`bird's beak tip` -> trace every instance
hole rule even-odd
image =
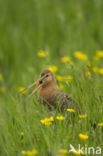
[[[32,92],[27,98],[25,102],[23,103],[26,103],[31,96],[36,93],[37,90],[42,87],[42,83],[39,82],[39,78],[37,81],[32,84],[29,88],[33,87],[34,85],[38,83],[38,84],[34,90]]]
[[[39,79],[33,83],[26,88],[20,92],[18,93],[22,93],[27,90],[31,88],[35,85],[38,84],[40,79]]]

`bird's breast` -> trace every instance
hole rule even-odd
[[[52,105],[55,106],[56,105],[57,97],[58,99],[58,94],[57,90],[53,89],[48,89],[50,88],[46,89],[41,89],[39,93],[39,98],[42,99],[43,99],[43,101],[47,102]]]

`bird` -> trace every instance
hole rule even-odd
[[[25,101],[25,103],[27,102],[30,97],[36,93],[36,91],[40,89],[39,94],[39,98],[38,98],[40,103],[42,103],[47,106],[51,110],[53,108],[57,109],[57,108],[63,111],[67,109],[68,107],[72,109],[76,108],[80,111],[79,105],[73,100],[71,96],[65,93],[59,89],[55,87],[55,81],[53,73],[49,70],[45,69],[47,70],[42,71],[40,74],[40,75],[39,79],[32,84],[30,85],[21,92],[23,92],[27,89],[31,88],[32,87],[37,84],[36,88],[32,91],[32,92],[27,98]]]

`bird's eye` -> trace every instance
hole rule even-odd
[[[47,73],[46,77],[50,76],[48,75]]]

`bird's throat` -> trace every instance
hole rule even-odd
[[[49,84],[42,86],[39,93],[40,95],[47,94],[51,93],[53,91],[54,87],[54,83],[49,83]]]

